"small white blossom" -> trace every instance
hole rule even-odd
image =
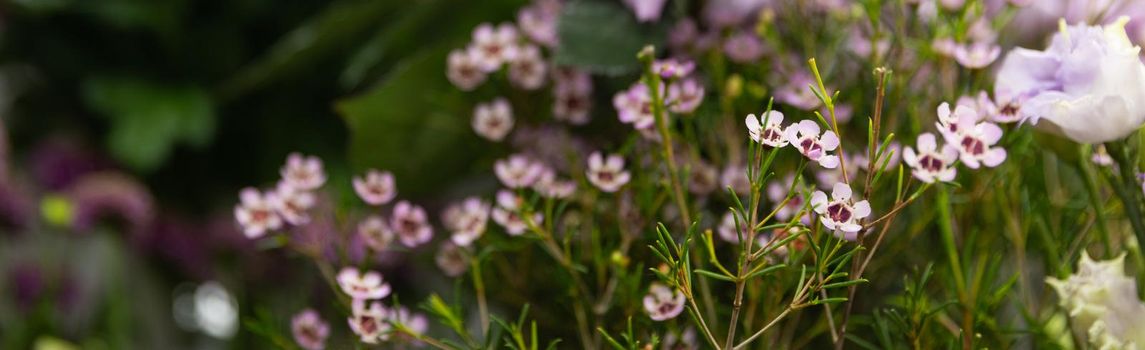
[[[270,230],[278,230],[282,225],[282,219],[275,211],[269,195],[265,195],[253,188],[244,188],[240,193],[240,204],[235,207],[234,214],[237,221],[242,227],[245,235],[249,238],[256,238],[260,237]]]
[[[387,297],[391,292],[391,287],[386,283],[384,283],[382,275],[375,271],[360,272],[357,268],[351,267],[344,267],[338,274],[336,278],[339,285],[343,292],[350,296],[353,300],[366,300],[381,299]]]
[[[473,41],[470,47],[471,54],[481,68],[486,72],[490,72],[498,70],[502,64],[514,60],[518,54],[518,34],[516,29],[512,24],[503,23],[495,27],[487,22],[475,27],[472,37]]]
[[[811,205],[819,215],[820,221],[827,229],[835,231],[837,236],[849,240],[854,240],[857,234],[862,228],[858,221],[870,215],[871,211],[869,203],[865,200],[853,204],[852,197],[852,189],[846,183],[836,183],[830,199],[823,191],[816,191],[811,197]]]
[[[691,113],[696,110],[703,100],[705,91],[702,85],[695,79],[685,79],[685,80],[674,82],[668,85],[667,96],[668,109],[674,113],[686,114]]]
[[[358,196],[365,202],[371,205],[381,205],[386,204],[393,200],[397,193],[393,174],[387,171],[380,171],[371,169],[362,177],[354,177],[352,180],[353,187]]]
[[[467,270],[469,265],[469,258],[462,248],[451,242],[444,242],[439,248],[435,256],[435,262],[440,269],[448,276],[453,277],[459,276]]]
[[[936,138],[932,133],[923,133],[917,137],[917,151],[910,147],[905,147],[902,160],[913,169],[912,174],[921,181],[928,183],[953,181],[956,175],[956,169],[952,165],[958,158],[958,150],[954,145],[946,144],[940,149],[938,148]]]
[[[447,70],[447,77],[455,86],[464,91],[471,91],[484,82],[487,77],[472,51],[468,50],[454,50],[448,55]]]
[[[513,85],[526,90],[535,90],[539,88],[544,84],[547,73],[547,67],[545,62],[541,56],[540,49],[534,45],[524,45],[519,48],[517,56],[509,63],[508,77]]]
[[[589,157],[588,164],[587,177],[590,182],[604,192],[616,192],[621,187],[629,182],[631,177],[629,172],[624,170],[624,159],[619,155],[609,155],[606,160],[600,152],[595,152]]]
[[[492,209],[491,216],[493,220],[503,227],[508,235],[515,236],[523,234],[529,226],[520,215],[524,199],[519,197],[511,192],[506,190],[502,190],[497,193],[497,206]],[[535,213],[533,217],[533,222],[538,225],[542,222],[543,218],[541,214]]]
[[[785,136],[788,142],[807,158],[818,163],[825,168],[834,168],[838,166],[839,160],[837,156],[827,153],[839,147],[839,140],[837,136],[834,132],[829,130],[820,135],[820,128],[818,124],[810,120],[803,120],[797,124],[789,126],[785,131]]]
[[[268,195],[268,198],[277,213],[288,223],[292,225],[301,225],[309,222],[310,218],[307,211],[313,207],[316,202],[314,194],[310,192],[297,189],[284,181],[279,183],[274,193]]]
[[[542,172],[537,181],[534,185],[534,189],[542,196],[547,198],[562,199],[567,198],[573,195],[576,189],[576,182],[569,180],[562,180],[557,178],[554,170],[550,168],[546,167]]]
[[[329,334],[329,325],[321,319],[320,315],[314,309],[306,309],[292,317],[291,326],[293,336],[297,344],[302,348],[306,350],[323,350],[325,347],[325,342]]]
[[[479,198],[475,197],[469,197],[462,202],[451,205],[445,211],[443,215],[443,220],[446,228],[452,232],[451,240],[456,244],[460,246],[468,246],[485,232],[490,210],[490,205]]]
[[[361,342],[371,344],[376,344],[387,339],[392,327],[388,322],[388,311],[378,302],[370,302],[367,307],[367,302],[363,300],[354,300],[352,307],[352,314],[348,321],[350,327],[353,332],[358,335]]]
[[[1135,279],[1124,272],[1124,254],[1114,259],[1106,261],[1094,261],[1084,250],[1077,271],[1065,279],[1047,278],[1047,283],[1051,285],[1057,293],[1060,305],[1068,311],[1074,326],[1088,336],[1088,342],[1096,348],[1134,349],[1138,345],[1145,345],[1145,305],[1137,298],[1137,287]]]
[[[494,163],[494,171],[499,180],[507,187],[514,189],[530,187],[538,180],[544,169],[543,165],[530,159],[526,156],[521,154],[515,154],[506,159],[499,160]]]
[[[508,101],[503,98],[498,98],[489,103],[479,104],[475,107],[472,122],[472,126],[476,133],[480,136],[491,141],[497,142],[502,141],[505,137],[512,129],[514,125],[514,119],[511,107]]]
[[[750,114],[745,118],[745,122],[752,140],[774,148],[787,146],[789,142],[785,136],[782,124],[784,117],[783,113],[773,110],[766,113],[757,118],[754,114]]]
[[[390,227],[395,233],[401,243],[406,246],[412,248],[428,242],[432,237],[432,228],[428,221],[425,210],[419,206],[413,205],[406,201],[400,201],[394,207],[391,219]]]
[[[395,239],[395,234],[381,217],[371,215],[362,221],[358,226],[357,233],[367,246],[375,251],[380,252],[388,249]]]
[[[1005,160],[1007,155],[1006,150],[999,147],[992,147],[1002,138],[1003,130],[995,124],[988,122],[982,122],[974,123],[978,116],[962,115],[958,123],[957,132],[951,132],[945,129],[941,130],[948,144],[957,145],[962,163],[976,170],[981,164],[990,167],[995,167]]]
[[[665,285],[654,281],[649,288],[649,292],[643,299],[643,304],[651,319],[655,321],[663,321],[674,318],[682,312],[685,306],[685,296],[681,291],[672,289]]]
[[[317,189],[325,183],[326,179],[326,174],[324,173],[322,161],[317,156],[304,156],[298,153],[292,153],[287,157],[287,162],[281,170],[282,180],[286,182],[291,186],[297,189],[305,191]]]
[[[955,60],[964,67],[970,69],[979,69],[987,67],[999,57],[1001,49],[998,45],[991,43],[976,42],[974,43],[959,45],[955,47],[954,54]]]

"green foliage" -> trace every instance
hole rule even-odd
[[[569,1],[558,22],[558,34],[562,49],[555,54],[556,64],[574,66],[597,74],[616,75],[636,72],[640,67],[633,57],[646,45],[660,46],[667,28],[665,21],[655,25],[646,25],[638,23],[631,13],[618,2],[592,1]]]

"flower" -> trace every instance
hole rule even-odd
[[[670,104],[668,108],[671,112],[683,114],[692,113],[702,103],[704,95],[704,88],[696,79],[686,79],[685,80],[673,83],[668,86],[667,97]]]
[[[342,291],[355,300],[366,300],[381,299],[387,297],[391,292],[391,288],[388,284],[383,282],[383,278],[381,274],[375,271],[367,271],[363,273],[356,268],[352,267],[344,267],[338,274],[336,279]]]
[[[518,12],[517,19],[517,23],[523,33],[532,41],[548,47],[556,47],[558,40],[556,26],[556,21],[558,17],[562,6],[559,0],[538,0],[532,5],[521,8]]]
[[[800,70],[789,75],[786,82],[777,88],[775,92],[775,99],[780,102],[805,111],[812,111],[820,107],[821,101],[808,86],[817,83],[809,73]]]
[[[372,205],[383,205],[388,203],[394,199],[397,193],[394,177],[389,171],[380,171],[371,169],[366,172],[365,177],[354,177],[352,180],[353,187],[358,196],[366,203]]]
[[[697,24],[693,19],[685,17],[677,21],[669,31],[668,34],[668,41],[669,45],[673,50],[680,51],[687,49],[697,38],[699,35],[699,30]]]
[[[948,37],[940,37],[934,39],[931,44],[931,48],[938,54],[942,56],[949,57],[954,57],[957,50],[959,46],[957,42],[952,38]]]
[[[647,85],[637,82],[628,89],[617,93],[613,99],[613,103],[618,113],[618,119],[623,123],[632,124],[637,130],[649,129],[654,125],[656,116],[652,113],[652,99]]]
[[[302,348],[308,350],[321,350],[325,348],[325,341],[329,334],[329,327],[327,323],[323,321],[318,313],[312,309],[306,309],[293,316],[291,324],[292,332],[295,342]]]
[[[781,124],[784,118],[784,116],[782,112],[772,110],[762,114],[758,119],[754,114],[750,114],[745,118],[745,122],[752,140],[774,148],[783,147],[787,145],[788,141],[784,134],[784,130]]]
[[[995,61],[1000,54],[1001,48],[997,45],[992,43],[974,42],[976,43],[957,45],[954,50],[954,56],[956,61],[965,68],[972,69],[978,69],[986,67]]]
[[[624,2],[632,11],[639,22],[655,22],[659,20],[664,6],[667,0],[624,0]]]
[[[388,311],[383,307],[381,303],[373,302],[367,307],[365,301],[359,300],[355,300],[352,306],[352,314],[348,321],[350,327],[353,332],[359,336],[361,342],[371,344],[375,344],[388,338],[391,327],[387,321]]]
[[[529,227],[519,214],[524,199],[519,197],[511,192],[504,190],[498,192],[496,197],[498,206],[492,209],[491,216],[495,222],[505,228],[507,234],[514,236],[524,233]],[[543,218],[541,214],[535,213],[533,217],[533,223],[538,224],[542,223]]]
[[[443,215],[443,220],[446,228],[452,232],[451,240],[459,246],[467,246],[480,237],[485,231],[490,210],[490,205],[479,198],[475,197],[469,197],[460,203],[452,205],[446,209]]]
[[[388,248],[395,238],[395,234],[380,216],[370,215],[358,225],[357,233],[367,246],[375,251],[380,252]]]
[[[986,91],[980,91],[975,95],[963,95],[956,101],[956,105],[961,106],[966,106],[972,109],[977,115],[979,120],[989,120],[998,123],[1009,123],[1019,121],[1012,115],[1005,115],[1001,114],[998,107],[990,97]]]
[[[292,153],[288,156],[286,165],[281,170],[282,180],[294,188],[305,191],[313,190],[322,186],[326,180],[326,176],[323,169],[323,165],[321,160],[314,156],[304,156],[298,153]]]
[[[858,221],[870,215],[871,211],[869,203],[865,200],[856,203],[852,203],[852,189],[846,183],[836,183],[833,189],[830,200],[823,191],[817,191],[812,195],[811,204],[815,211],[819,214],[820,221],[828,230],[833,230],[842,238],[849,240],[854,240],[856,235],[862,228]]]
[[[404,306],[399,306],[389,312],[389,321],[402,326],[415,334],[422,334],[428,331],[429,324],[427,319],[422,313],[414,313]]]
[[[1114,161],[1107,151],[1104,145],[1097,145],[1093,149],[1091,160],[1094,164],[1105,167],[1109,167],[1114,165]]]
[[[762,57],[764,52],[762,43],[755,33],[750,31],[739,31],[728,38],[722,47],[729,60],[737,63],[746,64],[752,63],[758,60]]]
[[[1081,25],[1066,27],[1063,22],[1061,31],[1055,34],[1049,47],[1044,51],[1016,48],[1007,55],[995,79],[995,98],[1000,105],[1016,104],[1022,117],[1036,124],[1041,120],[1047,120],[1069,138],[1082,143],[1100,143],[1122,139],[1145,123],[1145,65],[1139,59],[1140,47],[1131,45],[1124,28],[1129,17],[1122,17],[1115,22],[1104,27]]]
[[[554,74],[555,85],[553,90],[554,98],[553,114],[555,119],[565,121],[574,125],[585,125],[589,120],[592,103],[592,84],[591,77],[585,72],[568,69],[563,69]]]
[[[987,122],[982,122],[975,124],[976,115],[964,114],[958,123],[957,132],[952,132],[947,129],[942,129],[941,131],[948,144],[957,145],[962,163],[973,169],[977,169],[981,163],[989,167],[995,167],[1007,158],[1005,149],[993,147],[1002,137],[1002,129],[995,124]]]
[[[518,53],[514,59],[509,64],[508,77],[513,85],[526,90],[535,90],[541,87],[545,81],[547,67],[538,47],[534,45],[524,45],[519,48]]]
[[[778,208],[775,215],[776,219],[783,221],[789,220],[802,211],[805,201],[804,195],[799,191],[799,187],[795,187],[793,193],[788,190],[793,188],[792,184],[795,180],[793,175],[788,175],[781,183],[778,179],[769,183],[766,190],[768,198],[775,206],[784,203],[782,207]],[[810,213],[803,213],[799,220],[805,224],[810,224]],[[782,202],[787,199],[786,203]],[[787,198],[790,194],[790,199]]]
[[[648,294],[643,298],[643,302],[645,309],[649,314],[651,319],[655,321],[663,321],[674,318],[682,312],[685,306],[685,296],[681,291],[672,289],[662,283],[653,282],[650,286]]]
[[[504,139],[514,126],[514,120],[510,104],[505,98],[498,98],[488,103],[479,104],[475,107],[472,122],[472,126],[475,132],[480,136],[491,141],[498,142]]]
[[[1049,277],[1046,281],[1057,293],[1060,305],[1068,311],[1074,326],[1088,336],[1088,341],[1097,348],[1136,348],[1129,344],[1145,344],[1145,305],[1137,297],[1137,286],[1134,278],[1124,273],[1124,253],[1115,259],[1104,261],[1093,261],[1084,249],[1077,271],[1065,279]],[[1107,347],[1102,345],[1121,345]]]
[[[306,211],[310,209],[314,206],[316,201],[313,193],[296,189],[288,183],[284,181],[279,183],[275,191],[267,196],[275,210],[286,222],[292,225],[300,225],[309,222],[310,218]]]
[[[664,79],[676,79],[683,78],[691,74],[695,67],[694,62],[688,60],[667,59],[663,60],[658,60],[653,63],[652,71],[660,75]]]
[[[913,169],[912,174],[921,181],[932,184],[936,181],[949,182],[955,178],[956,170],[953,166],[959,155],[958,150],[955,146],[947,144],[938,149],[935,136],[931,133],[923,133],[918,136],[917,141],[918,152],[910,147],[905,147],[903,154],[903,161]]]
[[[428,221],[425,210],[419,206],[413,205],[406,201],[400,201],[395,205],[390,222],[390,227],[396,234],[400,242],[406,246],[412,248],[425,243],[432,239],[432,228]]]
[[[468,50],[454,50],[449,55],[447,61],[447,77],[452,84],[464,91],[471,91],[483,83],[486,79],[486,74],[483,70],[472,51]]]
[[[483,71],[488,72],[496,71],[503,63],[512,61],[518,56],[518,34],[515,27],[508,23],[503,23],[495,27],[487,22],[476,26],[472,35],[473,40],[470,47],[470,53]]]
[[[616,192],[621,187],[629,182],[630,178],[630,173],[624,170],[624,159],[619,155],[614,154],[610,155],[605,159],[600,152],[595,152],[588,158],[588,169],[585,174],[590,182],[604,192]]]
[[[240,192],[240,204],[236,206],[234,213],[236,220],[243,228],[244,234],[249,238],[257,238],[262,236],[269,230],[278,230],[282,225],[282,219],[276,212],[273,207],[272,202],[268,197],[256,189],[247,187]]]
[[[839,139],[833,131],[827,130],[820,136],[820,128],[818,124],[809,120],[803,120],[797,124],[789,126],[785,131],[785,137],[790,144],[797,149],[807,158],[818,163],[825,168],[831,169],[838,166],[839,161],[838,157],[827,153],[836,149],[839,145]]]
[[[543,165],[530,159],[524,155],[520,154],[515,154],[506,159],[499,160],[494,163],[494,172],[501,182],[507,187],[515,189],[528,187],[533,185],[542,173],[544,169]]]
[[[961,131],[961,128],[966,128],[973,127],[976,122],[981,119],[973,106],[959,104],[952,113],[948,103],[944,102],[937,108],[938,121],[936,123],[937,127],[944,136],[947,133],[957,133]]]
[[[469,265],[469,258],[461,247],[451,242],[445,242],[441,244],[435,257],[435,262],[440,269],[448,276],[453,277],[459,276],[466,271]]]
[[[542,172],[537,181],[534,185],[534,189],[542,196],[548,198],[561,199],[570,197],[576,191],[576,182],[569,180],[561,180],[556,178],[556,173],[553,169],[546,167]]]

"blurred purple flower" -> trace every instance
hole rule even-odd
[[[667,1],[668,0],[624,0],[624,3],[632,10],[639,22],[655,22],[660,19],[663,8]]]
[[[752,63],[758,60],[763,56],[764,52],[763,44],[754,32],[742,30],[729,37],[723,46],[723,50],[730,60],[737,63],[745,64]]]
[[[110,216],[122,219],[132,233],[139,233],[150,224],[155,214],[153,200],[148,190],[140,183],[124,174],[113,172],[104,172],[84,176],[66,190],[66,196],[72,201],[74,208],[72,226],[81,232],[93,229],[100,219]]]

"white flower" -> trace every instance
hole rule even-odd
[[[957,62],[964,67],[970,69],[978,69],[987,67],[997,59],[1000,54],[1001,49],[998,45],[991,43],[976,42],[969,44],[964,44],[956,46],[954,52],[954,56]]]
[[[938,120],[935,124],[942,134],[961,132],[961,128],[966,128],[971,127],[981,119],[979,114],[975,110],[973,106],[958,104],[952,113],[948,102],[942,102],[937,109]]]
[[[455,86],[464,91],[471,91],[481,84],[486,80],[486,74],[483,70],[472,51],[468,50],[454,50],[448,55],[447,70],[447,77]]]
[[[292,225],[300,225],[309,222],[310,218],[307,211],[314,206],[316,201],[313,193],[296,189],[286,182],[282,181],[278,185],[274,193],[267,195],[276,211],[286,222]]]
[[[1137,287],[1135,279],[1124,273],[1124,254],[1114,259],[1106,261],[1093,261],[1084,250],[1078,268],[1074,274],[1063,280],[1050,277],[1046,280],[1058,294],[1060,305],[1068,311],[1075,327],[1089,336],[1088,341],[1093,345],[1119,345],[1123,347],[1107,347],[1128,349],[1145,344],[1145,305],[1137,297]]]
[[[553,47],[557,45],[558,40],[557,36],[556,23],[557,17],[559,16],[562,5],[559,0],[537,0],[532,5],[521,8],[518,12],[517,22],[522,32],[533,41],[548,47]]]
[[[958,122],[957,132],[951,132],[946,129],[941,129],[942,133],[948,144],[957,145],[962,163],[973,169],[977,169],[981,164],[990,167],[995,167],[1006,159],[1006,150],[999,147],[993,147],[1002,137],[1002,129],[995,124],[987,122],[974,123],[977,116],[963,115],[963,119]]]
[[[634,128],[641,130],[650,129],[655,123],[655,116],[652,111],[652,98],[647,85],[641,82],[637,82],[627,90],[621,91],[616,94],[613,99],[613,103],[618,113],[618,119],[624,123],[632,124]]]
[[[257,238],[262,236],[269,230],[274,230],[279,229],[282,225],[282,219],[275,211],[271,200],[256,189],[247,187],[240,192],[240,204],[235,207],[234,214],[237,221],[243,228],[244,234],[249,238]]]
[[[782,124],[784,117],[783,113],[775,110],[762,114],[758,119],[754,114],[750,114],[745,118],[745,122],[752,140],[774,148],[783,147],[787,145],[788,141],[784,134],[784,130]]]
[[[544,169],[543,165],[537,162],[530,160],[527,156],[520,154],[515,154],[506,159],[499,160],[494,163],[494,172],[499,179],[505,186],[513,189],[529,187],[533,185],[538,179]]]
[[[587,123],[590,117],[589,113],[592,106],[592,85],[591,76],[585,72],[568,69],[558,69],[554,74],[554,86],[553,91],[554,97],[553,114],[555,119],[565,121],[574,125],[582,125]]]
[[[1041,120],[1047,120],[1068,137],[1080,143],[1100,143],[1122,139],[1145,123],[1145,65],[1139,59],[1140,48],[1129,41],[1124,27],[1129,17],[1124,17],[1105,27],[1081,25],[1066,27],[1063,19],[1061,32],[1055,34],[1049,47],[1044,51],[1015,48],[1005,59],[995,80],[995,96],[1000,105],[1016,104],[1022,116],[1035,124]]]
[[[470,197],[465,199],[462,203],[454,204],[447,208],[443,214],[444,224],[452,233],[451,240],[459,246],[468,246],[485,232],[490,210],[490,205],[479,198],[475,197]]]
[[[678,82],[674,82],[668,86],[667,97],[667,103],[669,103],[669,110],[674,113],[679,113],[683,114],[692,113],[702,103],[704,95],[704,87],[695,79],[686,79]]]
[[[375,271],[369,271],[362,273],[357,269],[353,267],[344,267],[338,274],[336,278],[339,285],[343,292],[350,296],[353,300],[366,300],[381,299],[387,296],[391,293],[391,289],[389,285],[383,282],[382,275]]]
[[[936,137],[931,133],[923,133],[917,137],[917,152],[910,147],[905,147],[902,160],[913,169],[912,174],[920,180],[927,183],[932,183],[936,181],[947,182],[954,180],[957,171],[952,165],[959,158],[958,150],[954,145],[946,144],[940,150],[937,146]]]
[[[602,191],[607,192],[616,192],[621,187],[629,182],[630,178],[630,173],[624,170],[624,159],[619,155],[612,154],[605,159],[600,152],[595,152],[588,158],[588,169],[586,173],[588,180]]]
[[[453,277],[459,276],[466,271],[469,265],[468,257],[461,247],[451,242],[443,242],[439,248],[435,256],[435,262],[440,269],[448,276]]]
[[[830,200],[823,191],[816,191],[811,197],[811,205],[819,216],[821,222],[828,230],[833,230],[842,238],[849,240],[854,240],[857,234],[862,228],[858,221],[870,215],[871,211],[869,203],[865,200],[856,203],[852,203],[852,189],[846,183],[838,183],[834,186]]]
[[[541,55],[539,48],[534,45],[523,45],[518,50],[518,54],[509,64],[508,76],[512,84],[526,90],[534,90],[540,88],[544,82],[547,74],[547,69],[546,64]]]
[[[685,296],[681,291],[672,289],[661,283],[654,282],[650,285],[649,292],[643,299],[643,304],[651,319],[655,321],[663,321],[674,318],[682,312],[685,306]]]
[[[377,216],[371,215],[362,221],[358,226],[357,233],[367,246],[375,251],[380,252],[390,247],[395,237],[394,233],[388,226],[382,218]]]
[[[388,203],[394,199],[397,193],[393,174],[387,171],[380,171],[371,169],[367,171],[364,177],[354,177],[352,180],[353,187],[358,196],[365,202],[371,205],[382,205]]]
[[[508,23],[501,24],[496,27],[486,22],[476,27],[472,35],[473,40],[470,48],[471,54],[481,68],[486,72],[496,71],[504,63],[514,60],[518,54],[518,36],[516,28]]]
[[[491,141],[498,142],[504,139],[514,126],[514,119],[511,107],[508,101],[503,98],[498,98],[489,103],[479,104],[475,107],[472,122],[472,126],[476,133],[482,137]]]
[[[523,199],[508,191],[502,190],[497,193],[497,206],[492,209],[491,218],[500,225],[505,228],[507,234],[514,236],[522,234],[527,230],[529,226],[520,215]],[[538,225],[542,222],[543,218],[541,214],[535,213],[533,217],[533,222]]]
[[[803,120],[797,124],[789,126],[785,131],[785,137],[790,144],[797,149],[807,158],[818,163],[825,168],[834,168],[838,166],[839,160],[837,156],[827,153],[834,150],[839,147],[839,140],[836,134],[831,130],[826,131],[820,136],[820,128],[818,124],[810,120]]]
[[[367,308],[365,300],[354,300],[352,307],[352,314],[348,321],[350,327],[353,332],[359,336],[360,341],[370,344],[376,344],[380,341],[386,340],[392,327],[387,321],[388,311],[378,302],[370,302]]]
[[[402,244],[408,247],[412,248],[425,243],[432,239],[432,228],[428,221],[425,210],[419,206],[413,205],[406,201],[400,201],[394,207],[390,223],[390,227],[395,233]]]
[[[547,198],[562,199],[572,196],[576,189],[576,183],[570,180],[565,180],[557,179],[555,171],[551,168],[545,167],[534,186],[534,189],[542,196]]]
[[[317,189],[325,183],[326,177],[321,160],[315,156],[304,156],[298,153],[292,153],[288,156],[286,165],[281,170],[282,180],[286,182],[291,186],[297,189],[305,191]]]
[[[323,350],[325,347],[325,342],[329,334],[329,325],[321,319],[320,315],[314,309],[306,309],[292,317],[291,326],[293,336],[297,344],[302,348],[308,350]]]

